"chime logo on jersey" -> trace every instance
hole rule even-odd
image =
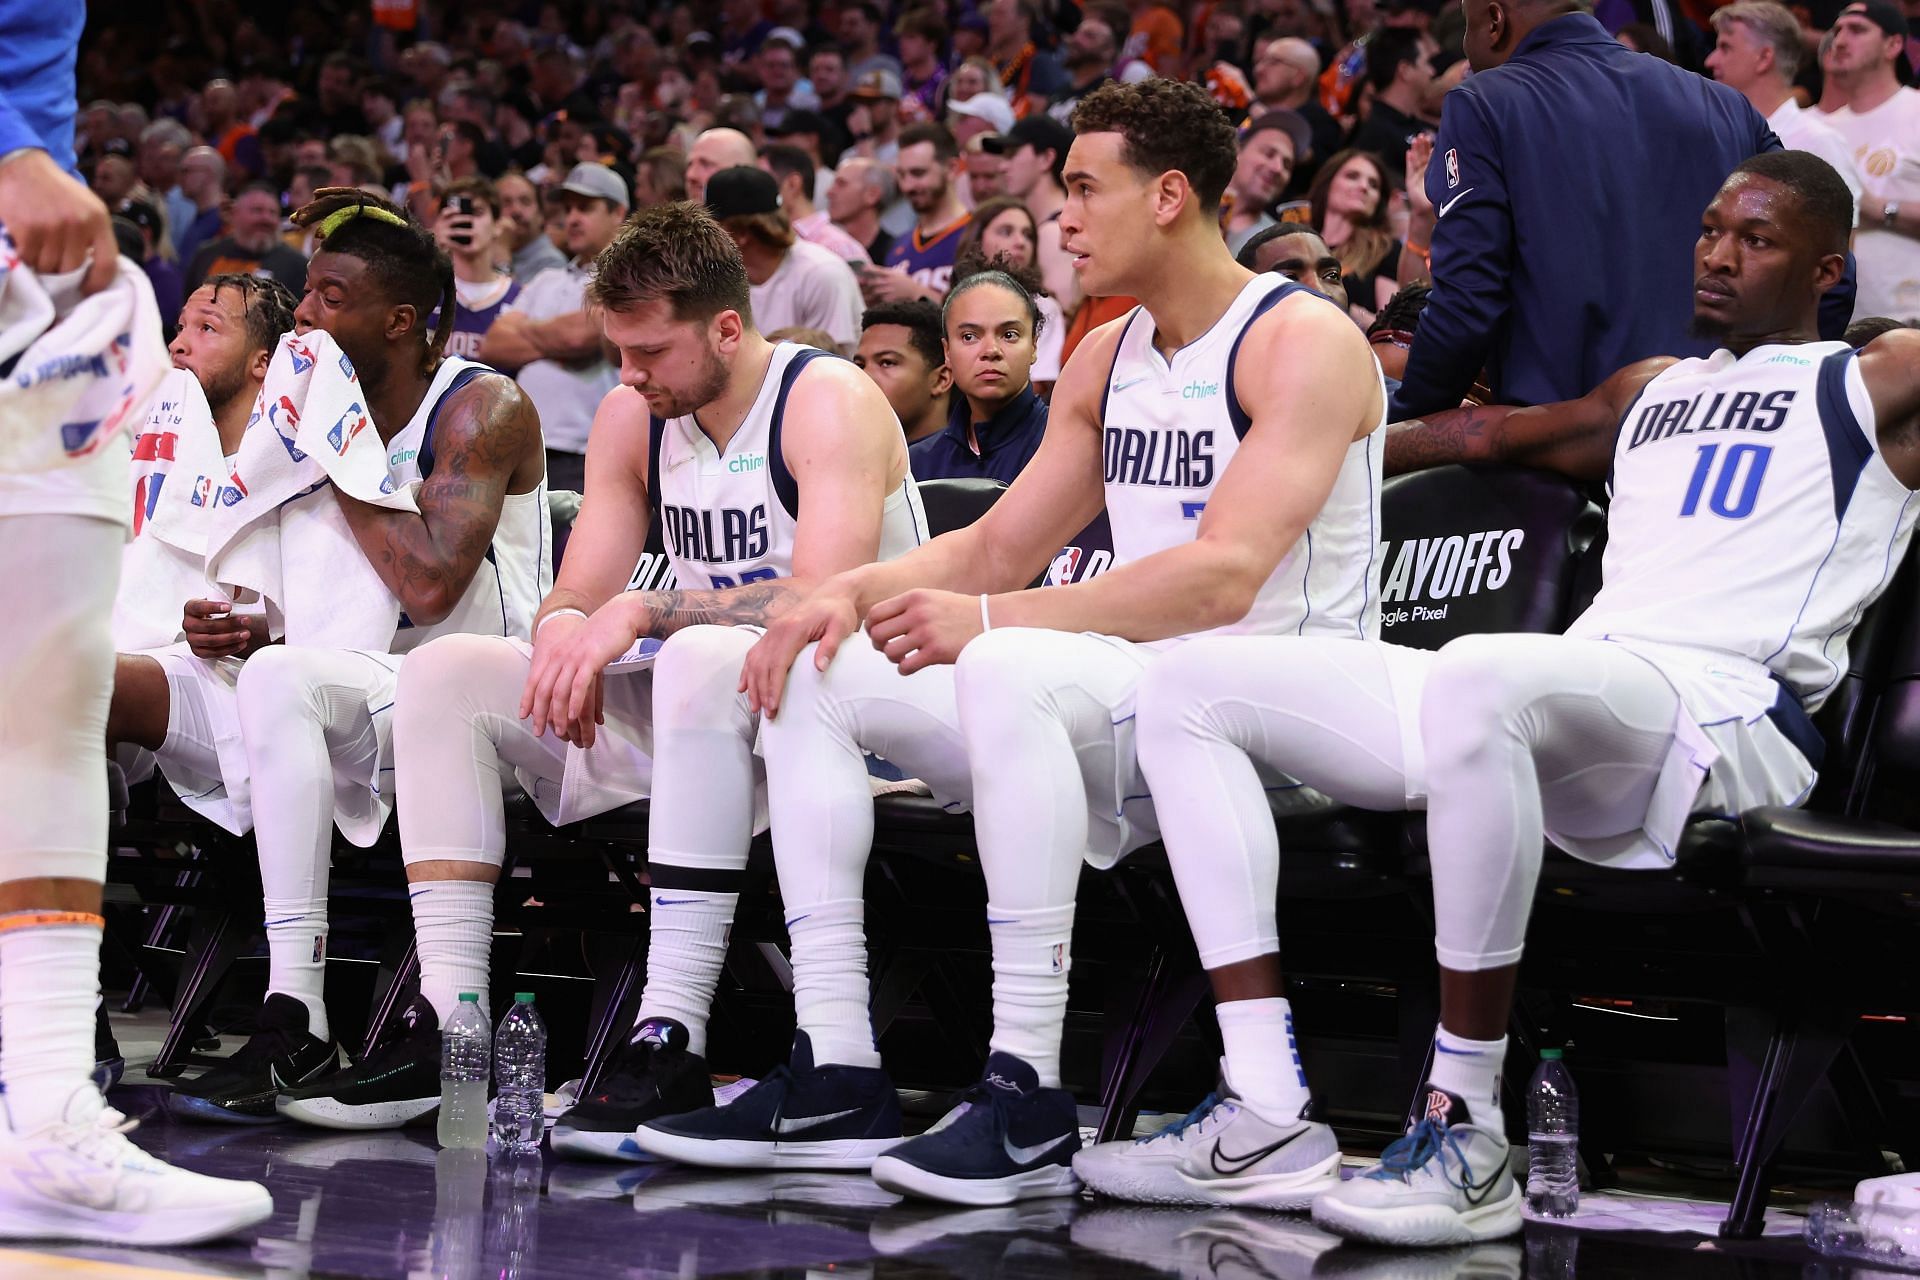
[[[1524,529],[1493,530],[1467,535],[1411,539],[1383,548],[1389,566],[1381,587],[1382,624],[1389,627],[1399,622],[1439,621],[1447,616],[1447,601],[1502,588],[1513,574],[1513,555],[1524,543]],[[1387,609],[1386,605],[1405,602],[1409,608]]]
[[[1109,485],[1150,486],[1195,489],[1209,487],[1214,481],[1214,431],[1107,426],[1104,435],[1104,482]]]
[[[763,503],[748,511],[735,508],[709,509],[663,504],[661,508],[665,537],[673,554],[684,559],[710,563],[735,563],[764,557],[769,547],[769,532],[766,507]]]
[[[1680,435],[1725,431],[1774,432],[1785,424],[1796,395],[1795,390],[1783,389],[1763,394],[1757,391],[1701,392],[1691,397],[1652,403],[1641,408],[1636,415],[1626,448],[1630,450],[1650,442]]]

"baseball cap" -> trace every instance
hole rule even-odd
[[[1001,134],[982,137],[981,148],[993,154],[1011,155],[1027,145],[1032,147],[1037,151],[1054,151],[1057,160],[1063,161],[1075,135],[1070,127],[1051,116],[1042,114],[1019,120]]]
[[[1292,110],[1281,109],[1264,113],[1251,121],[1241,132],[1241,139],[1245,140],[1260,132],[1276,130],[1286,133],[1292,141],[1296,158],[1307,156],[1311,149],[1311,130],[1303,118]]]
[[[777,181],[770,173],[755,166],[740,165],[722,169],[712,174],[707,181],[705,202],[708,210],[717,221],[736,217],[777,212],[781,206]]]
[[[899,77],[891,71],[884,68],[877,68],[860,75],[849,95],[854,98],[899,100],[902,95]]]
[[[631,197],[625,180],[613,169],[603,164],[585,162],[574,165],[558,189],[563,192],[607,200],[622,207],[631,207]]]
[[[771,138],[786,137],[795,135],[810,134],[818,136],[827,134],[830,127],[827,120],[818,112],[805,109],[791,109],[786,112],[777,124],[765,126],[764,133]]]
[[[116,212],[116,216],[125,219],[141,230],[158,237],[163,233],[163,220],[160,212],[156,206],[146,200],[130,198]]]
[[[1853,15],[1862,17],[1880,27],[1886,34],[1907,37],[1910,31],[1906,17],[1900,6],[1890,0],[1858,0],[1848,4],[1841,10],[1841,16]]]
[[[799,31],[790,26],[777,26],[765,34],[762,43],[777,42],[786,44],[797,53],[806,47],[806,40]]]
[[[990,92],[983,92],[966,99],[949,102],[947,109],[949,114],[970,117],[981,120],[991,125],[996,133],[1004,134],[1014,126],[1013,108],[1004,96]]]

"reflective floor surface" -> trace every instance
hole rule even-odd
[[[862,1177],[836,1174],[711,1175],[684,1169],[545,1161],[488,1163],[482,1153],[436,1151],[430,1129],[368,1134],[331,1134],[285,1126],[238,1129],[186,1125],[159,1114],[158,1086],[117,1090],[116,1103],[147,1118],[135,1137],[153,1152],[203,1172],[264,1180],[276,1198],[275,1216],[252,1236],[192,1250],[149,1251],[73,1248],[0,1256],[0,1276],[93,1273],[95,1263],[137,1267],[146,1272],[304,1280],[309,1277],[588,1280],[622,1277],[1217,1277],[1517,1280],[1526,1277],[1737,1277],[1836,1280],[1869,1274],[1818,1262],[1793,1235],[1731,1245],[1704,1236],[1530,1228],[1525,1239],[1436,1254],[1396,1253],[1343,1245],[1300,1219],[1242,1211],[1145,1210],[1086,1200],[1040,1201],[1004,1209],[956,1210],[903,1202]],[[98,1275],[140,1274],[107,1265]]]

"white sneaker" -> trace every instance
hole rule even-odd
[[[0,1239],[68,1239],[142,1246],[186,1245],[221,1237],[261,1222],[273,1213],[273,1200],[264,1186],[251,1182],[214,1178],[171,1167],[140,1150],[125,1135],[137,1124],[106,1105],[90,1083],[75,1092],[63,1120],[22,1135],[0,1123]]]
[[[1429,1084],[1425,1116],[1382,1154],[1381,1161],[1319,1198],[1312,1207],[1315,1224],[1350,1239],[1395,1246],[1428,1247],[1477,1243],[1513,1235],[1521,1231],[1523,1194],[1510,1169],[1510,1148],[1501,1132],[1470,1124],[1463,1099]]]
[[[1318,1195],[1338,1186],[1341,1158],[1336,1137],[1327,1125],[1303,1120],[1277,1125],[1249,1109],[1223,1078],[1219,1090],[1180,1122],[1140,1140],[1103,1143],[1076,1153],[1073,1170],[1091,1191],[1116,1198],[1148,1204],[1249,1206],[1281,1211],[1306,1211]]]

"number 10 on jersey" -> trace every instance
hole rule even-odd
[[[1732,520],[1743,519],[1752,514],[1773,447],[1750,443],[1738,443],[1724,447],[1715,443],[1698,446],[1698,455],[1679,513],[1682,517],[1694,517],[1704,495],[1707,507],[1713,514]]]

